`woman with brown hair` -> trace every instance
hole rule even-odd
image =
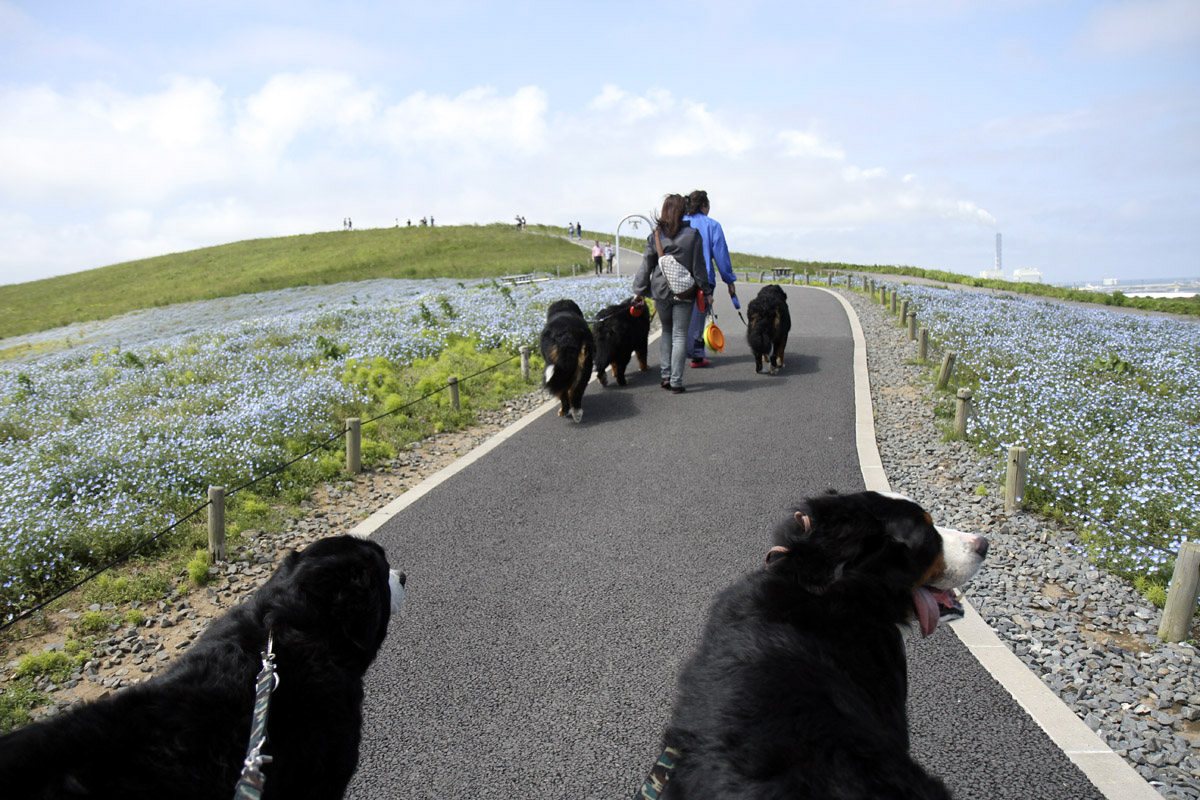
[[[684,392],[683,377],[687,357],[686,340],[697,291],[702,292],[711,303],[713,286],[703,262],[703,244],[699,232],[683,219],[686,202],[680,194],[668,194],[664,200],[660,214],[656,216],[654,229],[648,237],[643,261],[631,287],[638,300],[648,294],[655,300],[658,315],[663,327],[660,343],[660,368],[663,388],[678,394]],[[670,288],[660,266],[660,254],[672,256],[690,272],[697,287],[691,291],[678,296]]]

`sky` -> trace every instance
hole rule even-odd
[[[795,259],[910,266],[972,274],[995,267],[997,232],[1003,235],[1003,268],[1038,269],[1047,283],[1200,276],[1200,0],[923,0],[617,2],[274,2],[199,0],[193,3],[0,0],[0,284],[18,283],[161,254],[246,239],[340,229],[347,215],[357,228],[384,227],[432,215],[439,225],[511,222],[518,213],[530,222],[611,231],[628,214],[652,215],[667,193],[705,189],[733,251]]]

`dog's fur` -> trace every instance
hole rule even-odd
[[[632,312],[636,299],[631,297],[618,304],[607,306],[597,315],[598,319],[593,328],[596,348],[595,364],[598,378],[601,384],[607,386],[606,370],[610,367],[618,385],[623,386],[627,384],[625,374],[628,363],[632,355],[636,355],[640,371],[647,370],[647,346],[650,327],[650,315],[644,301],[637,306],[640,313],[635,317]]]
[[[265,766],[265,798],[341,798],[357,764],[361,725],[362,679],[386,635],[389,616],[402,603],[404,575],[390,571],[382,546],[365,538],[342,536],[319,540],[300,552],[289,554],[274,575],[249,599],[214,622],[165,674],[49,719],[36,722],[0,738],[0,793],[11,798],[172,798],[177,800],[231,798],[247,751],[255,702],[256,679],[269,632],[273,632],[279,683],[270,700],[267,742],[263,752],[274,760]]]
[[[595,347],[593,336],[582,312],[573,300],[562,299],[550,304],[547,313],[547,321],[541,335],[540,348],[546,365],[544,389],[561,401],[559,416],[569,416],[577,423],[583,421],[582,399],[592,372]]]
[[[714,603],[699,648],[681,672],[674,712],[663,741],[681,751],[664,797],[673,800],[704,800],[712,798],[833,798],[861,800],[880,798],[949,798],[944,785],[910,758],[906,710],[907,682],[904,631],[916,622],[927,635],[942,620],[962,615],[951,591],[973,577],[986,555],[987,539],[936,527],[918,504],[897,495],[866,492],[813,498],[779,529],[767,564],[726,589]]]
[[[770,374],[775,375],[784,365],[784,354],[791,325],[791,321],[786,295],[779,285],[765,285],[747,307],[748,319],[748,341],[754,357],[756,373],[762,373],[764,360],[768,365]]]

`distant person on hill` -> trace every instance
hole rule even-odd
[[[412,225],[411,218],[408,218],[406,223],[406,227],[412,227]]]
[[[606,242],[605,247],[605,256],[607,264],[607,272],[611,274],[614,255],[615,252],[611,242]]]
[[[599,242],[594,240],[594,245],[591,252],[594,264],[595,274],[598,275],[602,274],[603,258],[603,252]]]
[[[429,218],[429,223],[430,227],[434,227],[434,218],[431,214]]]
[[[423,217],[422,217],[419,223],[421,227],[425,227],[429,224],[427,218]]]
[[[731,259],[721,225],[709,216],[710,204],[706,191],[696,190],[687,197],[687,215],[683,218],[699,231],[703,241],[704,261],[710,284],[715,286],[716,278],[714,263],[727,287],[731,298],[736,298],[735,287],[736,276],[732,270]],[[710,364],[705,355],[703,336],[706,313],[700,312],[698,306],[689,326],[688,349],[692,367],[705,367]]]
[[[349,230],[353,230],[353,227],[352,218],[347,218],[347,225]]]

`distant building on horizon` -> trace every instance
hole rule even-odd
[[[1020,268],[1013,271],[1013,281],[1017,282],[1038,283],[1042,283],[1042,274],[1039,270],[1032,268]]]

